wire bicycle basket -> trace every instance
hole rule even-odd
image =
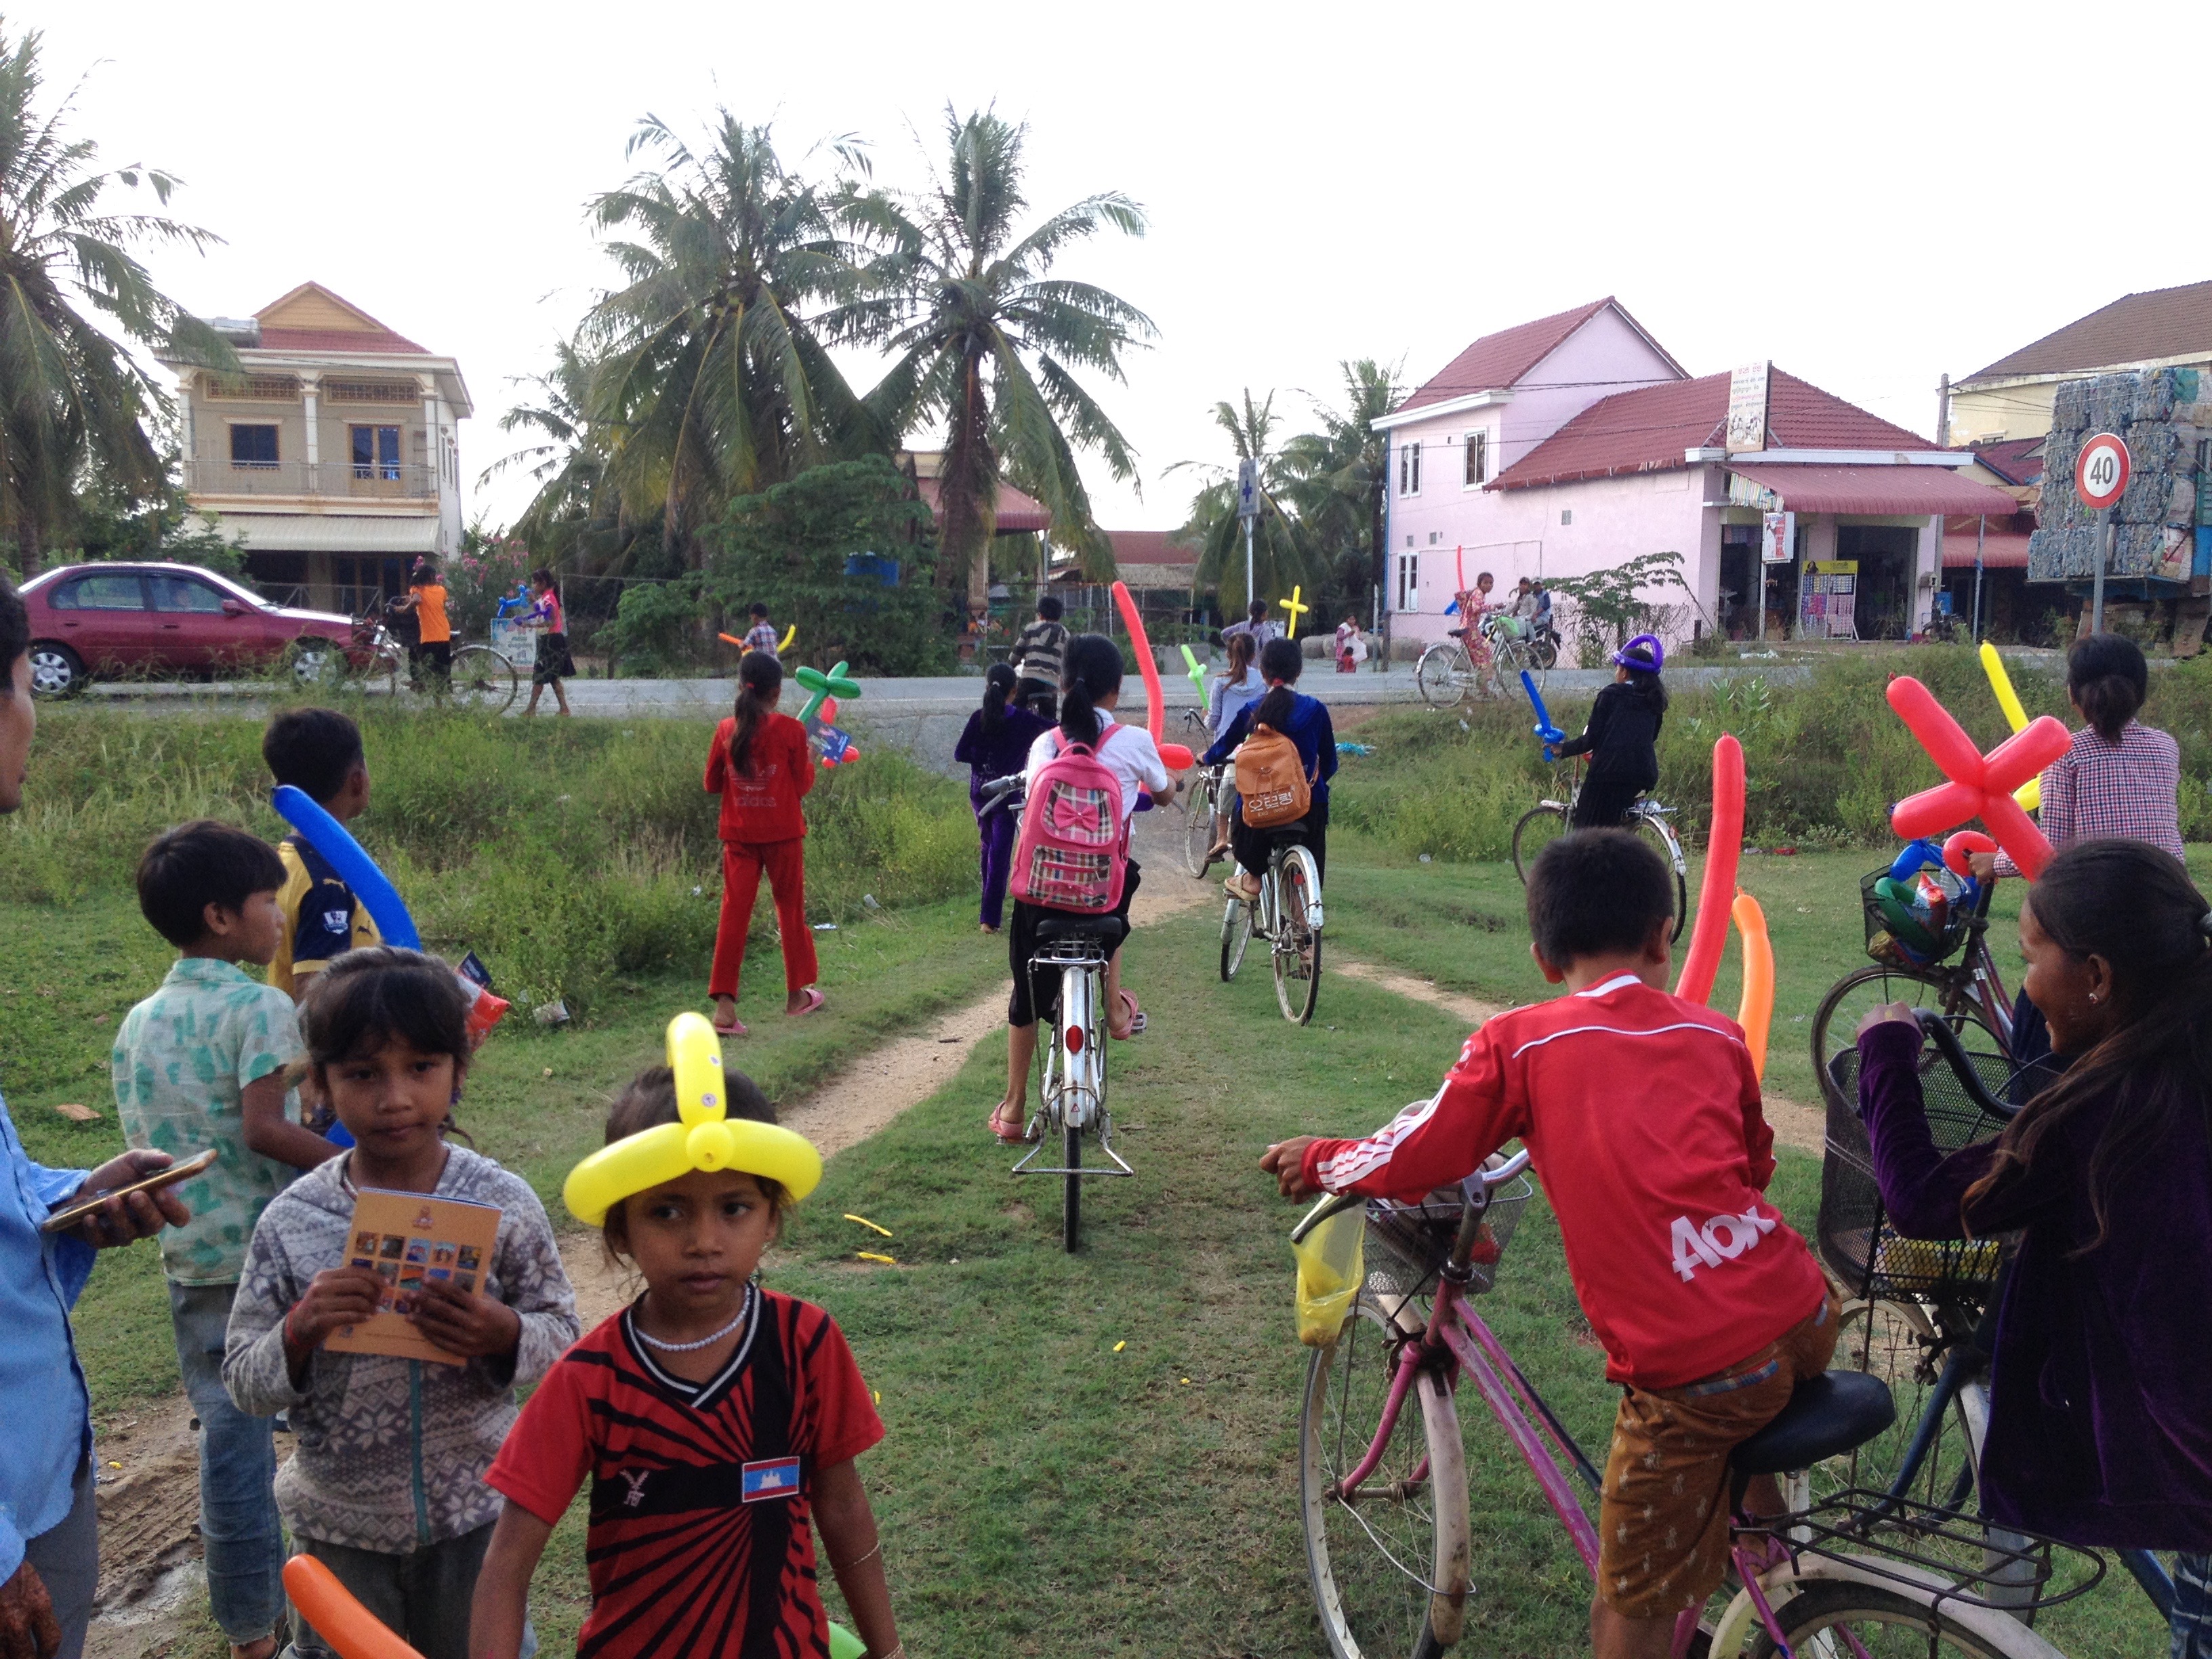
[[[1366,1284],[1371,1293],[1407,1297],[1419,1296],[1447,1262],[1464,1210],[1458,1188],[1443,1188],[1417,1204],[1372,1199],[1364,1207],[1367,1224]],[[1465,1294],[1479,1294],[1493,1289],[1498,1266],[1534,1189],[1525,1174],[1494,1189],[1484,1214]]]

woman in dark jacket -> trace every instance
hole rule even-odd
[[[1202,757],[1202,764],[1212,765],[1228,760],[1256,726],[1264,725],[1290,739],[1301,757],[1310,789],[1310,804],[1305,817],[1289,824],[1253,830],[1243,823],[1240,804],[1231,820],[1230,844],[1241,869],[1225,884],[1231,891],[1249,901],[1259,896],[1259,878],[1266,872],[1276,836],[1301,826],[1318,875],[1325,877],[1326,830],[1328,815],[1328,781],[1339,767],[1331,717],[1325,703],[1294,690],[1304,664],[1298,646],[1288,639],[1268,640],[1260,653],[1261,673],[1270,689],[1259,701],[1242,709]]]
[[[1002,802],[987,811],[984,785],[1024,771],[1030,744],[1053,722],[1012,701],[1018,680],[1013,667],[997,662],[988,669],[981,708],[971,715],[954,752],[955,763],[969,764],[971,805],[976,815],[980,836],[981,927],[987,933],[999,933],[1020,814]]]
[[[1592,758],[1577,799],[1571,828],[1615,827],[1624,821],[1637,796],[1656,787],[1659,775],[1656,744],[1668,701],[1660,677],[1664,649],[1656,635],[1636,635],[1611,657],[1616,667],[1615,683],[1600,690],[1584,732],[1559,745],[1556,752],[1562,757],[1589,753]]]
[[[2080,1545],[2178,1551],[2174,1655],[2212,1653],[2204,1592],[2212,1535],[2212,911],[2172,855],[2142,842],[2110,838],[2079,842],[2056,854],[2024,901],[2020,926],[2027,993],[2047,1020],[2055,1052],[2072,1063],[1996,1138],[1941,1156],[1926,1123],[1918,1069],[1919,1031],[1905,1004],[1875,1009],[1860,1027],[1860,1108],[1869,1130],[1875,1176],[1891,1224],[1906,1237],[1954,1239],[2022,1231],[2000,1291],[1993,1353],[1990,1425],[1980,1462],[1983,1508],[1999,1524]]]

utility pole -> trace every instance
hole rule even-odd
[[[1247,617],[1255,598],[1254,549],[1255,526],[1261,508],[1261,486],[1256,459],[1247,457],[1240,462],[1237,486],[1237,512],[1243,521],[1247,552]]]
[[[1984,541],[1986,527],[1986,514],[1978,519],[1971,633],[1972,642],[1978,646],[1981,641]]]
[[[1936,434],[1936,447],[1940,448],[1948,448],[1951,443],[1950,427],[1950,380],[1947,373],[1939,377],[1939,404]]]

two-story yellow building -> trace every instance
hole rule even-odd
[[[1948,441],[1978,447],[2006,441],[2044,438],[2051,430],[2052,404],[2058,386],[2068,381],[2127,370],[2183,366],[2212,373],[2212,281],[2124,295],[1949,386]]]
[[[318,283],[308,282],[245,319],[210,319],[234,345],[242,372],[233,377],[173,362],[179,377],[185,491],[193,508],[216,515],[222,532],[244,550],[248,574],[273,599],[356,614],[373,610],[380,597],[404,590],[406,571],[418,556],[442,560],[459,550],[464,515],[457,423],[473,410],[457,361],[434,355]]]

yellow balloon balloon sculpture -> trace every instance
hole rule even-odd
[[[817,1149],[801,1135],[775,1125],[742,1119],[727,1120],[719,1042],[708,1019],[696,1012],[677,1015],[667,1028],[666,1051],[674,1081],[679,1121],[639,1132],[589,1155],[572,1170],[564,1185],[563,1200],[570,1212],[586,1225],[600,1226],[611,1206],[623,1200],[695,1171],[733,1170],[775,1179],[797,1200],[805,1198],[819,1182],[823,1166]]]
[[[2011,732],[2017,733],[2027,726],[2028,718],[1995,645],[1986,641],[1980,646],[1979,659]],[[2032,779],[2014,792],[2014,799],[2023,810],[2029,811],[2038,811],[2040,802],[2040,777]]]

